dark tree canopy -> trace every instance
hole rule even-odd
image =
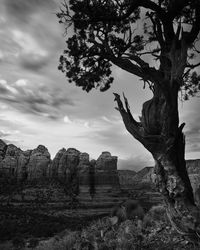
[[[114,64],[126,71],[137,76],[150,86],[153,91],[155,84],[161,84],[163,89],[169,87],[167,82],[176,82],[177,86],[182,92],[182,96],[187,100],[189,95],[194,95],[200,88],[200,76],[194,69],[200,65],[200,57],[198,61],[198,55],[200,48],[198,41],[198,36],[200,28],[200,0],[110,0],[78,0],[76,1],[70,0],[68,5],[65,1],[58,14],[59,22],[65,25],[67,37],[67,47],[60,59],[59,69],[65,73],[70,82],[75,82],[77,86],[81,86],[84,90],[89,91],[93,88],[100,88],[101,92],[107,90],[111,85],[114,79],[112,76],[111,65]]]

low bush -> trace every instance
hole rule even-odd
[[[196,247],[183,238],[177,233],[173,229],[167,219],[164,207],[162,206],[153,206],[145,216],[143,223],[142,228],[138,226],[137,220],[127,220],[119,224],[113,226],[109,217],[104,217],[93,222],[88,226],[80,230],[73,232],[69,230],[66,230],[53,237],[48,240],[41,241],[34,245],[30,242],[22,249],[27,250],[31,249],[38,250],[160,250],[158,249],[167,250],[195,250],[200,249],[200,247]],[[19,245],[22,243],[18,240],[14,245]]]
[[[155,227],[161,224],[164,226],[169,223],[168,220],[165,209],[166,208],[162,205],[156,205],[158,206],[153,206],[146,214],[143,220],[143,226],[144,228],[151,227]]]

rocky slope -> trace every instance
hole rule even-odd
[[[136,172],[132,170],[118,170],[118,172],[120,184],[120,185],[124,186],[122,185],[132,185],[134,178],[134,177],[136,174]]]
[[[144,168],[136,173],[135,171],[127,170],[119,170],[119,178],[121,187],[128,188],[132,188],[130,187],[131,185],[133,189],[137,187],[135,186],[142,185],[154,182],[155,176],[154,171],[154,167],[144,167]],[[186,165],[189,176],[194,193],[196,201],[200,204],[200,159],[195,159],[197,160],[188,160],[186,161]],[[152,194],[152,199],[155,199],[153,198],[154,194],[154,191]],[[159,194],[155,193],[157,197],[158,195]]]

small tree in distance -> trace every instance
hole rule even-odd
[[[178,232],[196,240],[200,235],[200,213],[195,204],[192,189],[186,168],[185,155],[185,141],[183,131],[184,124],[179,124],[178,99],[179,91],[184,100],[196,94],[200,88],[200,77],[195,70],[200,64],[198,60],[198,39],[200,27],[200,0],[80,0],[74,1],[72,0],[68,3],[64,2],[57,14],[60,23],[65,25],[67,37],[67,47],[60,59],[59,69],[64,72],[69,80],[88,92],[92,89],[99,87],[101,91],[106,91],[111,85],[113,81],[111,66],[114,65],[140,78],[152,90],[153,98],[143,104],[142,115],[139,123],[134,119],[130,110],[127,98],[124,95],[124,104],[118,94],[114,93],[117,106],[126,128],[134,138],[141,142],[152,155],[155,161],[156,185],[164,198],[169,219]]]

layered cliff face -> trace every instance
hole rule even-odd
[[[149,182],[154,182],[155,178],[154,169],[154,167],[144,167],[143,169],[137,172],[129,170],[119,170],[120,180],[120,184],[123,185],[130,184],[136,182],[148,183]],[[186,160],[186,166],[188,173],[190,179],[194,190],[196,190],[200,184],[200,159],[196,159],[198,160]]]
[[[27,169],[28,179],[34,179],[43,178],[47,177],[47,173],[48,167],[51,161],[50,159],[50,155],[47,148],[45,146],[41,145],[39,145],[36,149],[32,150],[30,154],[28,163],[27,164]]]
[[[30,179],[28,180],[36,179],[45,178],[47,177],[47,173],[48,167],[51,161],[50,159],[50,155],[46,147],[39,145],[36,149],[32,150],[23,151],[19,148],[12,144],[6,145],[1,139],[0,142],[0,173],[7,176],[11,177],[15,177],[18,179]]]
[[[70,174],[71,173],[78,168],[80,152],[79,151],[73,148],[70,148],[66,150],[65,148],[61,148],[63,149],[59,150],[52,162],[52,163],[50,166],[50,176],[53,177],[64,178],[68,179]]]
[[[143,169],[137,172],[129,170],[119,170],[120,182],[121,185],[133,185],[135,183],[145,183],[154,182],[155,176],[154,171],[154,167],[144,167]]]
[[[66,188],[70,186],[74,190],[79,194],[79,199],[85,201],[95,197],[100,200],[108,199],[110,201],[114,197],[119,197],[117,193],[119,192],[120,188],[142,184],[141,186],[153,182],[155,178],[153,167],[146,167],[138,172],[123,170],[125,171],[117,170],[117,157],[112,155],[108,152],[102,152],[102,153],[97,160],[90,160],[89,154],[81,152],[73,148],[59,150],[52,162],[49,153],[45,146],[39,145],[36,149],[24,151],[12,144],[8,145],[0,139],[0,177],[4,176],[16,178],[23,181],[55,179],[62,180]],[[200,201],[200,160],[189,160],[187,163],[187,169],[195,195]]]
[[[95,181],[96,185],[100,185],[104,184],[105,185],[109,185],[118,186],[119,184],[118,174],[117,169],[117,158],[116,156],[112,156],[109,152],[102,152],[102,153],[97,160],[95,166],[95,177],[96,175]]]
[[[138,184],[144,184],[153,183],[155,179],[154,168],[155,167],[146,167],[136,173],[134,171],[130,171],[130,169],[127,173],[127,170],[121,171],[123,170],[119,170],[119,175],[120,185],[123,187],[128,187],[129,185],[133,187],[137,185]],[[193,189],[194,197],[195,195],[195,199],[200,205],[200,159],[196,159],[198,160],[186,160],[186,165],[189,177]]]
[[[117,157],[112,155],[108,152],[103,152],[97,160],[89,160],[89,154],[81,152],[73,148],[59,150],[52,162],[49,153],[45,146],[39,145],[36,149],[24,151],[12,144],[8,145],[1,140],[0,141],[0,172],[1,176],[12,177],[22,181],[26,181],[26,183],[33,180],[41,180],[45,181],[52,180],[57,180],[66,189],[66,193],[70,194],[75,193],[76,195],[79,193],[80,198],[87,198],[91,199],[95,195],[101,194],[105,195],[105,193],[113,190],[119,189],[119,181],[117,169]]]

